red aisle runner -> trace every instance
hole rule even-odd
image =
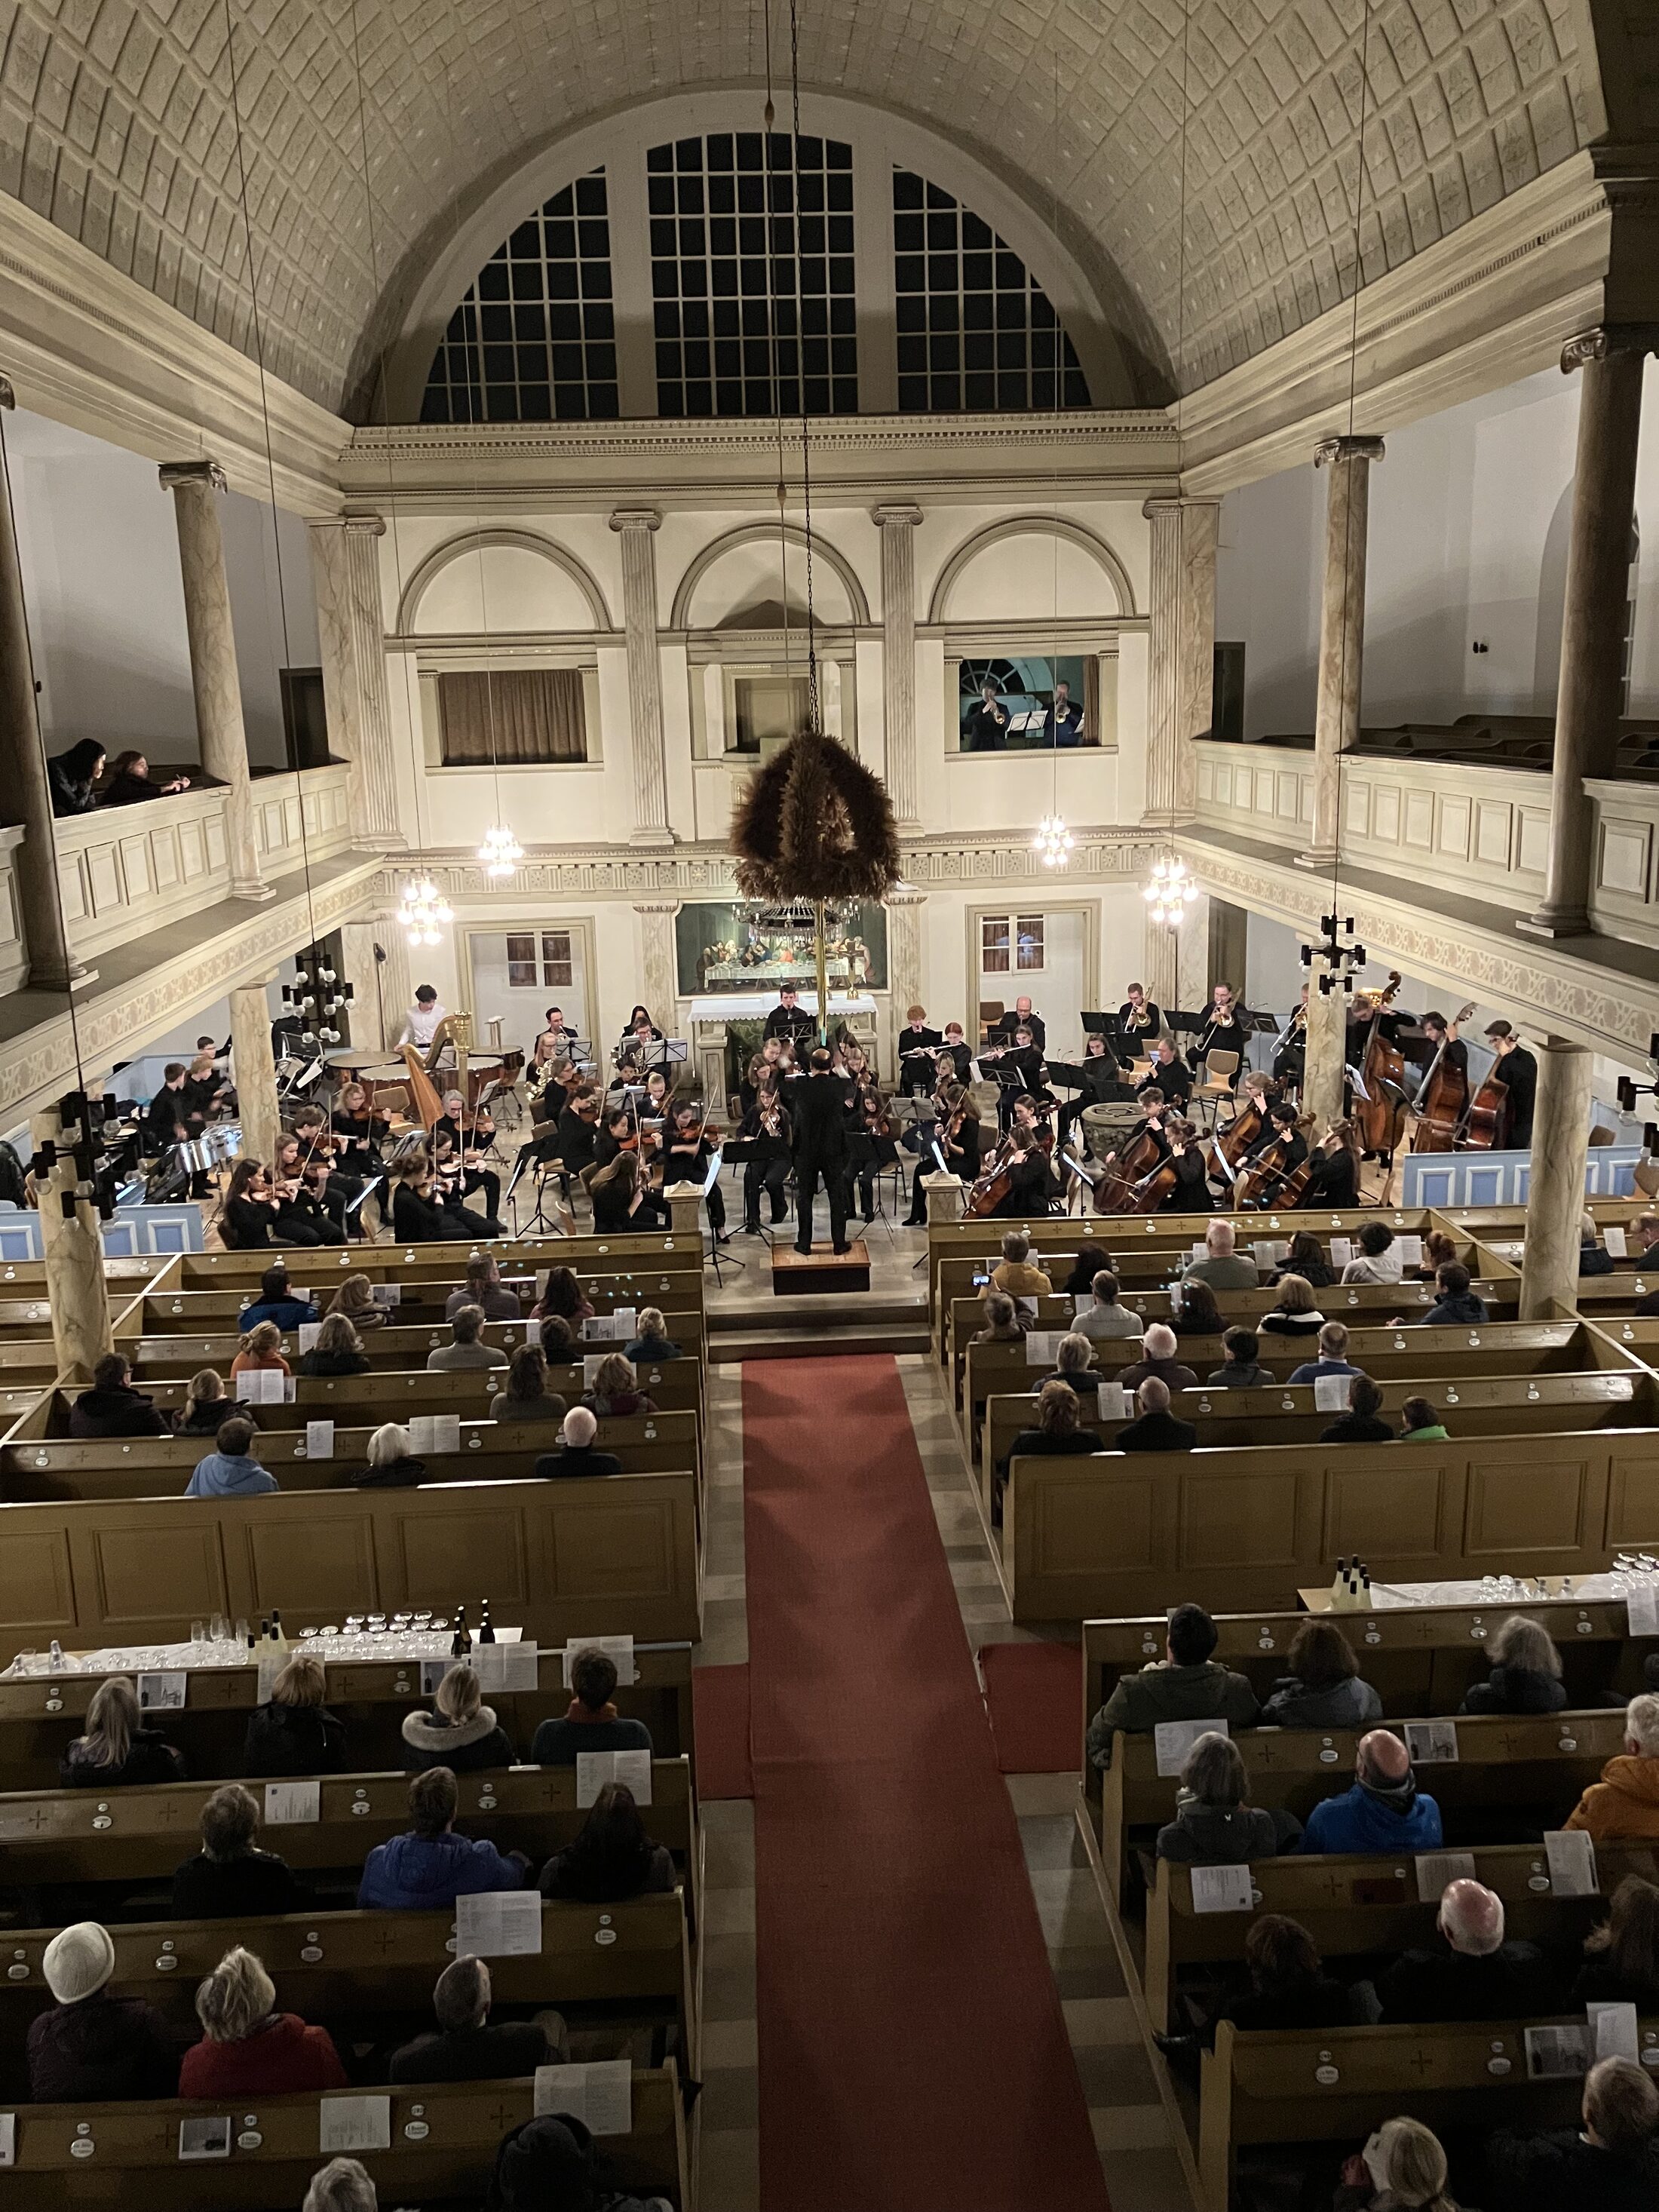
[[[896,1367],[885,1358],[749,1363],[744,1369],[746,1563],[756,1837],[762,2203],[781,2212],[1106,2212],[1108,2201],[1031,1893]]]

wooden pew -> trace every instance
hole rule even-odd
[[[83,1732],[86,1709],[104,1674],[100,1671],[0,1678],[0,1772],[10,1788],[49,1790],[57,1786],[59,1761],[71,1740]],[[240,1779],[246,1721],[258,1699],[257,1667],[187,1670],[185,1707],[165,1714],[167,1737],[180,1749],[192,1778]],[[364,1767],[390,1767],[401,1762],[401,1720],[422,1698],[418,1662],[350,1661],[326,1664],[326,1702],[345,1723],[353,1763]],[[613,1698],[621,1715],[646,1723],[659,1756],[690,1755],[694,1751],[691,1644],[683,1642],[635,1644],[636,1682],[619,1685]],[[540,1651],[535,1693],[487,1692],[488,1701],[514,1742],[527,1749],[542,1719],[562,1717],[569,1700],[561,1650]],[[306,1647],[325,1656],[328,1641],[314,1639]]]
[[[231,1364],[241,1346],[241,1337],[233,1332],[195,1336],[175,1331],[143,1334],[131,1346],[123,1345],[142,1383],[163,1376],[188,1376],[202,1367],[214,1367],[228,1381]],[[427,1368],[428,1354],[453,1341],[449,1324],[437,1318],[425,1323],[406,1324],[398,1320],[362,1335],[363,1349],[374,1370],[419,1371]],[[670,1337],[693,1365],[706,1357],[704,1322],[701,1309],[678,1309],[665,1314]],[[483,1340],[508,1357],[524,1343],[538,1341],[538,1323],[522,1321],[486,1323]],[[282,1351],[297,1375],[303,1355],[298,1329],[285,1334]],[[624,1349],[621,1344],[601,1340],[582,1342],[583,1353],[599,1356]],[[660,1375],[662,1365],[678,1365],[680,1362],[645,1363],[652,1373]],[[497,1388],[505,1384],[506,1370],[501,1370]]]
[[[1371,1856],[1288,1856],[1253,1863],[1249,1875],[1255,1900],[1250,1911],[1194,1912],[1190,1867],[1160,1860],[1146,1905],[1145,1996],[1155,2028],[1167,2028],[1182,1967],[1217,1968],[1242,1962],[1249,1930],[1258,1913],[1285,1914],[1307,1929],[1325,1960],[1398,1954],[1432,1942],[1439,1898],[1420,1899],[1414,1861],[1407,1854],[1393,1859]],[[1555,1894],[1543,1845],[1530,1842],[1474,1849],[1474,1876],[1504,1900],[1506,1936],[1565,1956],[1606,1914],[1608,1898],[1626,1874],[1655,1880],[1659,1861],[1653,1845],[1601,1842],[1595,1847],[1598,1892],[1587,1897]]]
[[[1336,1558],[1359,1555],[1376,1582],[1440,1581],[1507,1572],[1577,1577],[1608,1568],[1616,1552],[1659,1547],[1659,1438],[1652,1430],[1616,1429],[1541,1437],[1453,1438],[1445,1443],[1245,1447],[1182,1455],[1016,1458],[1004,1503],[1003,1568],[1016,1620],[1029,1624],[1148,1614],[1179,1598],[1217,1612],[1283,1606],[1298,1588],[1328,1585]]]
[[[700,1267],[674,1254],[660,1267],[607,1267],[581,1273],[581,1288],[590,1304],[602,1316],[622,1307],[703,1310],[703,1288]],[[257,1282],[247,1288],[188,1289],[180,1285],[160,1285],[143,1297],[146,1333],[234,1331],[240,1314],[258,1291]],[[386,1310],[388,1319],[411,1324],[442,1323],[447,1298],[464,1281],[465,1260],[456,1261],[449,1279],[396,1279],[400,1299]],[[520,1295],[526,1319],[543,1275],[503,1266],[502,1283]],[[292,1282],[316,1294],[316,1301],[325,1313],[337,1288],[334,1269],[311,1283],[302,1266],[291,1267]],[[368,1266],[358,1271],[380,1280]]]
[[[219,1249],[178,1255],[178,1273],[168,1279],[192,1291],[228,1285],[252,1292],[267,1267],[279,1261],[288,1267],[294,1281],[319,1285],[333,1276],[365,1272],[374,1280],[446,1283],[453,1287],[474,1252],[495,1257],[503,1273],[523,1273],[567,1265],[578,1274],[631,1268],[664,1273],[671,1258],[702,1274],[702,1238],[654,1230],[641,1233],[481,1241],[477,1246],[462,1241],[405,1245],[392,1242],[247,1252]]]
[[[167,1876],[199,1847],[199,1814],[220,1783],[210,1780],[99,1790],[90,1788],[0,1794],[0,1881],[11,1887],[45,1887],[64,1882],[137,1883]],[[261,1841],[298,1870],[361,1869],[370,1849],[409,1829],[409,1773],[353,1773],[321,1778],[319,1820],[264,1827]],[[587,1816],[577,1808],[575,1768],[521,1766],[458,1775],[458,1827],[465,1835],[489,1837],[504,1851],[519,1848],[537,1862],[571,1842]],[[696,1814],[689,1759],[653,1759],[652,1803],[643,1813],[651,1834],[690,1866],[696,1857]]]
[[[16,2203],[35,2212],[83,2212],[88,2203],[147,2203],[165,2194],[172,2212],[293,2212],[325,2157],[319,2149],[322,2106],[327,2100],[308,2094],[234,2100],[230,2159],[181,2164],[179,2155],[180,2123],[190,2118],[222,2118],[228,2101],[20,2106],[15,2124]],[[384,2205],[482,2201],[501,2139],[534,2113],[533,2080],[423,2085],[360,2093],[389,2099],[391,2148],[359,2152]],[[678,2073],[672,2061],[660,2069],[634,2069],[631,2131],[601,2142],[607,2162],[620,2185],[646,2194],[664,2194],[683,2212],[690,2204],[684,2118]],[[71,2148],[77,2142],[94,2146],[77,2157]]]
[[[348,1613],[441,1608],[489,1595],[498,1615],[542,1646],[562,1645],[568,1635],[631,1632],[645,1642],[696,1638],[702,1631],[696,1474],[686,1470],[544,1482],[528,1480],[437,1485],[410,1490],[293,1492],[239,1499],[161,1499],[0,1504],[0,1658],[58,1640],[70,1650],[188,1639],[191,1622],[220,1614],[253,1620],[278,1609],[292,1629],[342,1622]]]
[[[1505,1808],[1549,1808],[1544,1826],[1556,1826],[1624,1743],[1624,1710],[1599,1709],[1543,1716],[1463,1716],[1456,1721],[1458,1760],[1418,1765],[1419,1785],[1440,1805],[1449,1848],[1455,1848],[1460,1820]],[[1344,1792],[1352,1784],[1355,1748],[1365,1729],[1285,1729],[1268,1728],[1232,1730],[1249,1776],[1249,1803],[1269,1809],[1287,1809],[1301,1821],[1322,1799]],[[1101,1778],[1100,1847],[1103,1869],[1115,1899],[1122,1899],[1132,1834],[1160,1827],[1176,1816],[1178,1779],[1158,1775],[1154,1737],[1119,1732],[1114,1736],[1111,1764]],[[1399,1735],[1407,1723],[1388,1723]]]
[[[1528,2021],[1394,2026],[1243,2034],[1224,2021],[1202,2065],[1198,2163],[1203,2212],[1227,2212],[1240,2149],[1256,2145],[1327,2142],[1356,2151],[1381,2122],[1406,2110],[1441,2134],[1468,2130],[1482,2136],[1499,2129],[1576,2126],[1583,2094],[1582,2077],[1528,2080],[1523,2031]],[[1638,2028],[1644,2051],[1659,2047],[1659,2021],[1647,2018]]]

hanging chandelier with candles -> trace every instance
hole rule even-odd
[[[1063,817],[1057,812],[1042,817],[1031,849],[1041,857],[1043,866],[1049,868],[1066,867],[1075,842]]]
[[[404,881],[398,918],[412,947],[435,946],[441,942],[441,931],[453,921],[453,910],[430,877],[424,875]]]
[[[488,830],[477,854],[491,880],[497,880],[513,874],[524,859],[524,849],[509,826],[495,825]]]
[[[1199,886],[1179,857],[1172,855],[1157,860],[1152,866],[1151,878],[1143,890],[1152,921],[1171,927],[1177,926],[1199,895]]]

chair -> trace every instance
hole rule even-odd
[[[1239,1068],[1242,1055],[1231,1051],[1212,1050],[1203,1060],[1204,1079],[1195,1086],[1193,1094],[1194,1102],[1207,1101],[1212,1108],[1221,1098],[1231,1097],[1231,1080]]]
[[[1006,1009],[1002,1001],[987,1000],[979,1003],[979,1042],[981,1045],[987,1041],[991,1025],[1003,1016]]]

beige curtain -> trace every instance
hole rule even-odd
[[[583,678],[577,670],[456,671],[438,675],[438,696],[443,759],[445,765],[512,764],[586,760]]]

